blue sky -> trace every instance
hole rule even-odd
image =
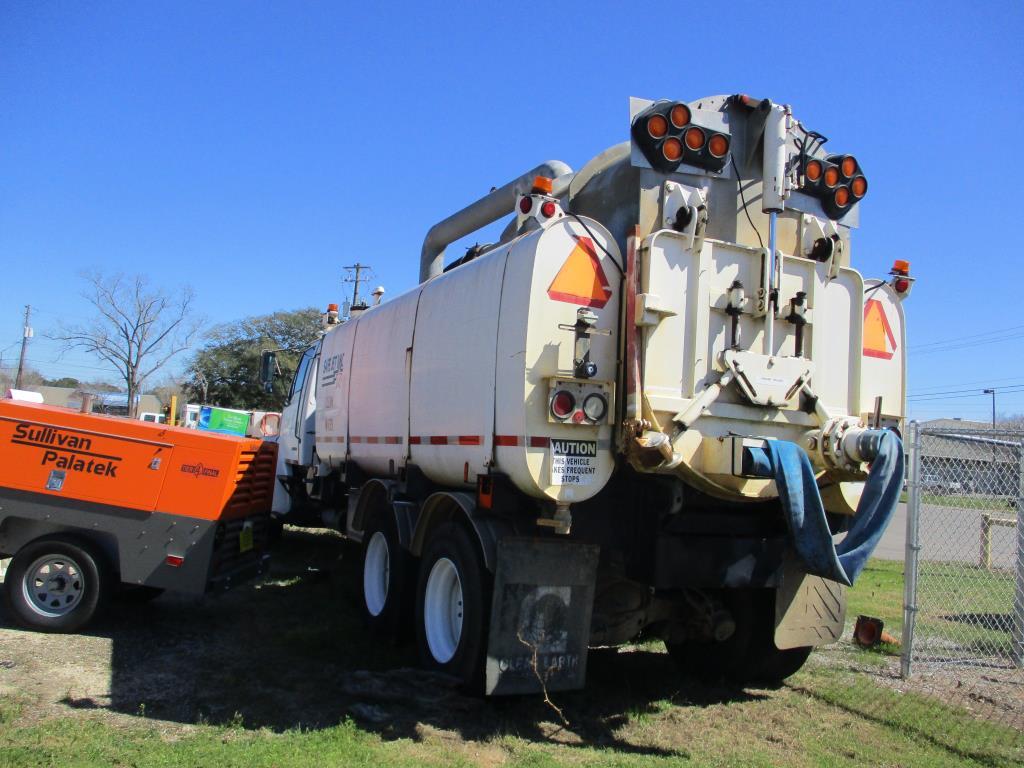
[[[370,263],[391,297],[414,285],[423,234],[438,219],[545,159],[561,159],[578,168],[597,152],[628,137],[628,95],[685,99],[739,91],[791,104],[800,120],[830,137],[832,148],[857,154],[871,182],[852,250],[856,266],[867,276],[884,274],[895,258],[909,259],[918,282],[909,303],[911,416],[989,418],[989,396],[956,390],[1024,385],[1024,316],[1017,309],[1024,268],[1016,243],[1022,210],[1014,198],[1024,112],[1024,3],[653,3],[360,4],[279,2],[61,3],[6,1],[0,7],[0,348],[5,367],[15,358],[24,303],[36,308],[30,361],[48,375],[100,376],[99,362],[77,353],[63,356],[42,334],[62,321],[89,316],[78,274],[87,268],[146,273],[159,282],[194,285],[200,312],[212,322],[341,299],[343,264]],[[997,395],[1000,412],[1024,412],[1024,386]]]

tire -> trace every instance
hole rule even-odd
[[[17,623],[26,628],[52,633],[73,633],[85,627],[104,607],[110,592],[109,571],[102,557],[90,544],[77,539],[56,536],[37,540],[26,545],[14,556],[5,579],[5,600],[10,613]]]
[[[749,654],[754,626],[755,603],[751,590],[734,590],[723,592],[720,596],[722,601],[730,612],[735,623],[735,632],[724,642],[698,642],[664,643],[678,669],[686,675],[704,682],[710,682],[724,679],[734,682],[741,682],[749,676]]]
[[[749,590],[725,591],[721,597],[736,622],[736,630],[729,639],[721,643],[666,643],[667,650],[684,673],[705,681],[725,679],[737,684],[758,683],[777,686],[799,670],[807,660],[813,648],[807,647],[780,650],[774,645],[775,590]]]
[[[372,517],[363,535],[361,564],[362,606],[367,624],[373,634],[394,639],[403,639],[408,631],[410,612],[409,606],[411,589],[410,580],[411,567],[409,554],[400,544],[394,519],[386,510],[377,510]]]
[[[476,544],[464,527],[456,523],[446,523],[438,528],[429,539],[420,563],[416,605],[416,635],[420,661],[424,667],[454,676],[471,692],[478,693],[483,689],[487,636],[489,626],[492,577],[486,569]]]

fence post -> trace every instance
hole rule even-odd
[[[1014,601],[1014,630],[1013,659],[1018,667],[1024,666],[1024,440],[1018,448],[1018,480],[1016,532],[1016,575]]]
[[[904,611],[904,623],[902,639],[901,668],[901,675],[904,679],[910,676],[912,668],[913,645],[917,606],[918,554],[920,550],[919,531],[920,501],[919,486],[921,454],[920,426],[914,420],[910,423],[911,451],[911,466],[907,485],[908,491],[908,500],[906,521]]]

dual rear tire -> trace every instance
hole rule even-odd
[[[418,564],[400,544],[393,518],[377,513],[366,528],[363,539],[362,576],[363,606],[368,625],[375,634],[402,641],[409,633],[409,618],[413,618],[419,658],[424,667],[454,676],[472,690],[482,685],[487,631],[490,614],[490,577],[476,543],[464,527],[454,522],[444,523],[432,532]]]

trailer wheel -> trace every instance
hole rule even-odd
[[[408,622],[408,594],[409,555],[400,545],[394,520],[389,514],[379,512],[373,515],[364,533],[362,548],[362,571],[363,605],[367,622],[372,632],[384,636],[399,637],[402,633],[403,624]]]
[[[46,632],[71,633],[83,628],[105,604],[109,590],[109,575],[102,557],[87,543],[77,540],[55,537],[41,539],[25,545],[13,558],[5,579],[5,601],[14,619],[24,627]]]
[[[482,687],[486,642],[489,619],[491,577],[475,544],[463,527],[455,523],[447,523],[438,528],[428,542],[420,564],[416,606],[416,627],[419,656],[425,667],[456,676],[468,688],[474,691]]]

